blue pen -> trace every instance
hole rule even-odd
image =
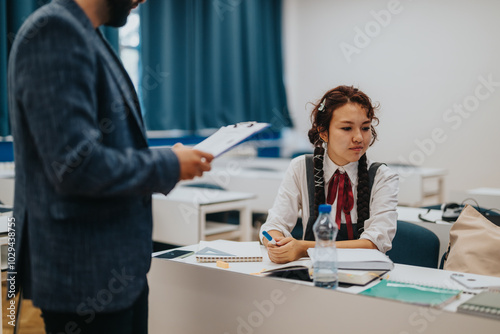
[[[276,242],[271,236],[268,232],[264,231],[262,233],[264,236],[269,242],[270,243],[274,245],[276,245]]]

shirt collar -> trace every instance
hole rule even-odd
[[[328,184],[333,175],[339,168],[341,172],[347,172],[347,173],[352,185],[357,184],[358,166],[358,161],[349,163],[347,165],[341,166],[336,165],[329,157],[327,153],[327,149],[325,149],[324,160],[324,164],[323,168],[324,172],[325,188]]]

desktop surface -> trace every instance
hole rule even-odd
[[[340,333],[360,333],[367,330],[373,333],[473,333],[479,331],[483,333],[498,333],[500,321],[453,312],[461,302],[447,305],[443,310],[377,298],[358,295],[359,292],[377,283],[375,282],[364,287],[340,288],[336,291],[313,287],[311,282],[295,281],[256,276],[252,274],[272,264],[265,259],[260,263],[231,263],[229,269],[218,268],[215,264],[197,264],[192,256],[181,260],[166,260],[153,258],[151,271],[148,276],[150,287],[150,333],[161,333],[164,328],[171,328],[173,332],[194,333],[270,333],[277,330],[293,333],[310,331],[313,327],[316,333],[330,333],[334,330]],[[429,283],[458,284],[449,278],[450,272],[441,270],[401,265],[396,265],[394,270],[388,273],[390,278],[417,280]],[[197,249],[196,244],[182,249]],[[473,295],[463,294],[463,301]],[[359,321],[359,314],[363,314],[363,321]]]

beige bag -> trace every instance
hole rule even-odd
[[[443,269],[454,271],[494,276],[500,277],[500,227],[492,223],[471,206],[467,205],[463,210],[457,220],[453,225],[450,231],[450,242],[448,255]]]

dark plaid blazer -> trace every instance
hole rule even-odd
[[[155,192],[168,193],[175,185],[179,177],[179,163],[174,153],[169,149],[149,150],[137,96],[130,80],[118,58],[78,5],[71,0],[56,0],[41,8],[28,18],[16,36],[10,55],[9,66],[9,108],[15,152],[15,197],[14,212],[16,235],[16,263],[10,269],[18,287],[22,286],[25,297],[33,299],[35,305],[49,311],[74,312],[90,316],[94,312],[119,310],[131,305],[145,286],[151,258],[152,232],[151,194]]]

